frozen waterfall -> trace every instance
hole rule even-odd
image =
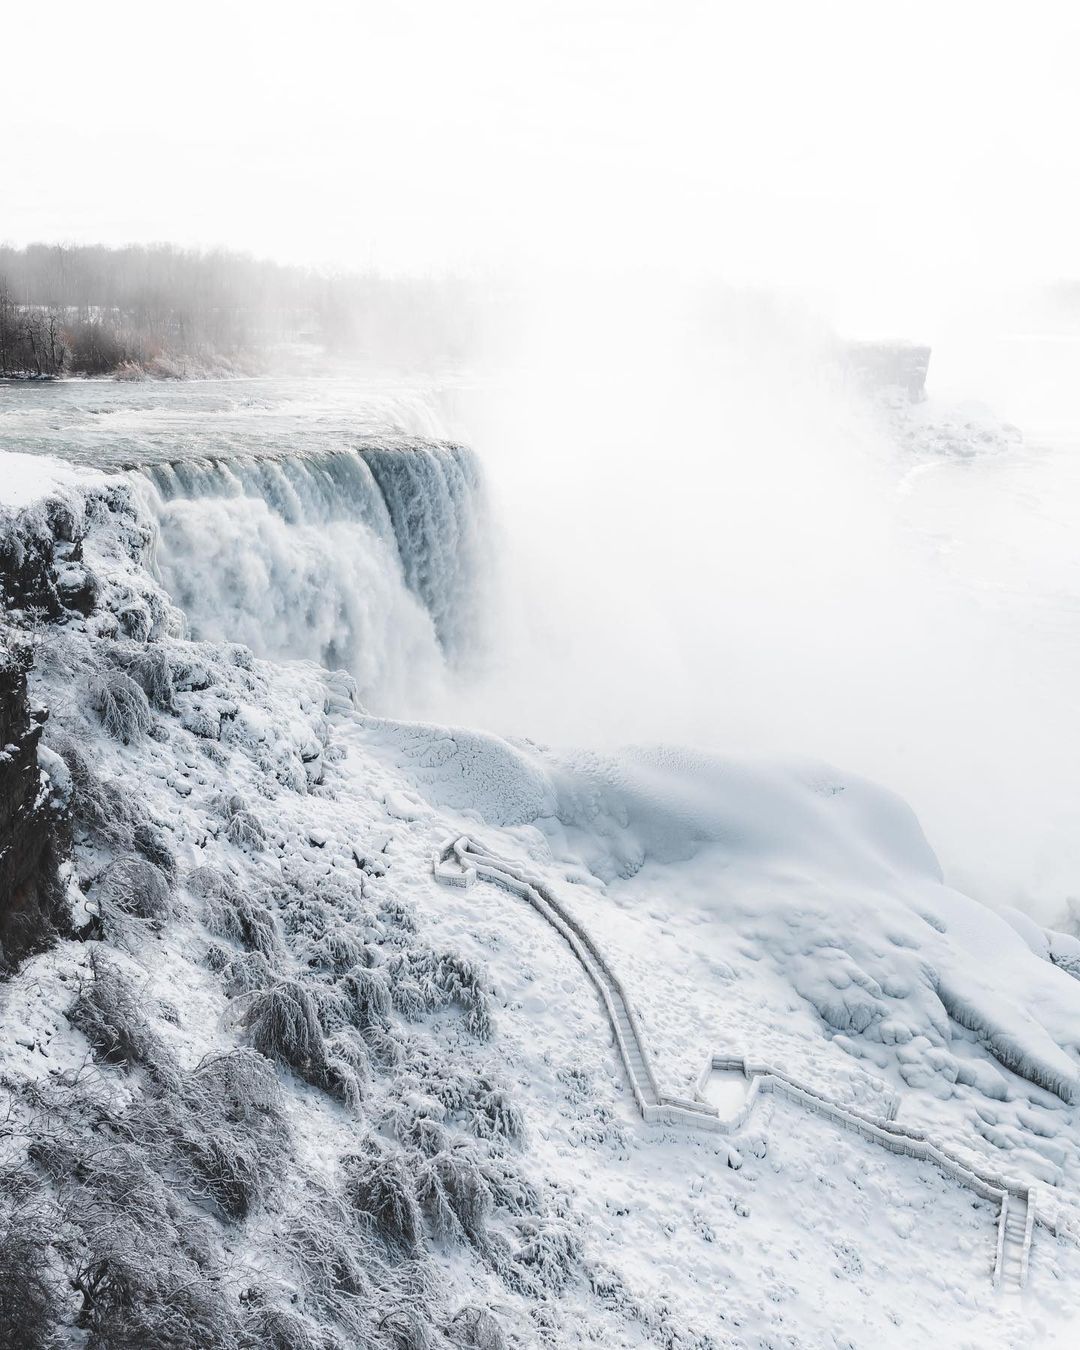
[[[454,444],[403,439],[286,458],[181,459],[136,470],[135,476],[159,528],[154,557],[162,581],[186,616],[194,638],[242,641],[259,655],[274,659],[308,659],[353,673],[366,704],[400,714],[425,708],[480,654],[486,548],[482,485],[473,454]]]

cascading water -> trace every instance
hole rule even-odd
[[[476,527],[476,510],[481,489],[475,458],[460,446],[418,446],[409,454],[375,445],[360,452],[379,489],[391,521],[408,588],[422,600],[433,621],[440,643],[452,660],[463,658],[476,643],[479,620],[477,555],[480,539]]]
[[[193,637],[239,641],[271,659],[310,659],[332,668],[345,667],[356,677],[363,701],[374,708],[400,714],[422,712],[440,699],[450,678],[474,661],[481,647],[481,588],[485,577],[482,484],[473,456],[459,445],[403,439],[283,458],[184,459],[145,467],[135,472],[159,527],[155,559],[162,581],[185,614]]]

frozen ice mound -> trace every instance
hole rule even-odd
[[[911,809],[897,796],[857,776],[805,761],[755,762],[688,750],[634,747],[613,755],[560,754],[535,746],[441,728],[373,722],[371,734],[395,749],[398,763],[430,801],[500,827],[534,825],[539,845],[561,861],[608,883],[655,864],[654,889],[664,887],[664,865],[692,864],[700,881],[693,900],[734,925],[783,971],[797,993],[815,1008],[830,1034],[855,1042],[891,1047],[910,1086],[923,1086],[936,1074],[945,1082],[972,1081],[964,1046],[950,1049],[961,1027],[1005,1068],[1070,1103],[1080,1100],[1080,983],[1050,953],[1064,948],[1030,943],[1006,918],[944,883],[941,869]],[[679,904],[679,876],[671,872],[667,905]]]

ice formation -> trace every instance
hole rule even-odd
[[[483,491],[478,470],[468,451],[450,443],[401,441],[280,459],[238,458],[157,463],[133,475],[141,489],[147,479],[148,506],[159,526],[155,560],[164,584],[182,610],[194,636],[242,641],[258,654],[276,659],[313,659],[330,669],[347,668],[357,680],[365,703],[422,706],[453,670],[478,657],[486,575]]]
[[[10,617],[35,638],[34,696],[52,709],[39,762],[51,807],[72,833],[70,934],[8,976],[3,992],[2,1277],[19,1290],[20,1345],[160,1346],[836,1346],[839,1326],[853,1343],[1014,1345],[1032,1311],[1001,1307],[989,1283],[995,1214],[912,1159],[886,1157],[782,1100],[771,1100],[729,1142],[640,1127],[594,993],[551,932],[486,887],[455,893],[434,886],[429,859],[449,833],[471,832],[544,877],[604,943],[673,1086],[687,1092],[707,1055],[732,1044],[859,1101],[868,1069],[902,1095],[905,1119],[935,1127],[988,1163],[1068,1196],[1074,1187],[1080,994],[1075,940],[987,910],[946,885],[915,818],[891,793],[824,765],[737,760],[660,748],[577,754],[364,710],[469,656],[480,612],[480,506],[470,462],[453,448],[405,446],[326,459],[184,466],[78,482],[55,470],[3,517]],[[1038,1326],[1049,1342],[1065,1328],[1080,1256],[1068,1239],[1047,1238],[1032,1255]]]

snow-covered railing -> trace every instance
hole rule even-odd
[[[831,1102],[835,1100],[819,1089],[770,1064],[751,1062],[743,1056],[717,1052],[707,1061],[697,1084],[697,1097],[702,1101],[704,1090],[712,1073],[717,1070],[738,1071],[748,1080],[765,1076],[790,1085],[809,1095]],[[864,1115],[867,1119],[893,1121],[898,1113],[900,1101],[899,1095],[879,1080],[871,1079],[885,1106],[882,1112],[868,1112],[853,1106],[845,1108],[856,1115]]]
[[[448,842],[433,860],[434,875],[441,883],[458,887],[471,884],[464,879],[470,872],[525,898],[567,941],[597,989],[609,1020],[633,1095],[643,1118],[650,1123],[683,1124],[718,1132],[722,1126],[717,1112],[701,1103],[660,1092],[636,1012],[621,981],[586,928],[557,899],[538,878],[500,858],[481,852],[472,841],[464,837]]]
[[[646,1053],[637,1017],[619,981],[584,928],[527,874],[517,874],[509,870],[502,860],[477,852],[467,839],[461,839],[451,846],[463,871],[471,864],[474,874],[482,876],[528,900],[569,944],[597,988],[609,1018],[637,1105],[646,1120],[654,1119],[660,1096],[652,1069]],[[630,1037],[624,1032],[613,994],[622,1002]],[[632,1051],[636,1047],[642,1071],[638,1072]]]
[[[1010,1197],[1007,1191],[1002,1197],[999,1215],[995,1262],[993,1274],[993,1282],[995,1287],[1000,1287],[1003,1274],[1006,1227],[1009,1216]]]
[[[762,1092],[780,1093],[809,1110],[894,1153],[929,1162],[958,1183],[1000,1206],[994,1284],[1003,1284],[1010,1257],[1016,1263],[1016,1277],[1006,1282],[1021,1287],[1026,1279],[1034,1224],[1040,1223],[1052,1231],[1076,1237],[1074,1226],[1059,1215],[1040,1214],[1035,1186],[972,1165],[929,1139],[923,1131],[895,1123],[900,1098],[882,1085],[885,1113],[879,1114],[849,1106],[773,1066],[728,1053],[712,1054],[699,1079],[693,1101],[660,1091],[636,1013],[622,983],[585,926],[567,910],[540,879],[518,865],[482,851],[466,836],[449,840],[433,857],[434,876],[442,885],[468,889],[479,876],[527,900],[566,941],[596,987],[609,1020],[635,1102],[645,1122],[686,1126],[727,1134],[743,1128]],[[702,1099],[709,1078],[715,1070],[739,1071],[749,1083],[744,1103],[732,1117],[721,1117],[719,1110]],[[1020,1252],[1012,1252],[1008,1236],[1024,1213]]]
[[[1019,1281],[1020,1288],[1026,1283],[1034,1226],[1038,1219],[1037,1189],[1031,1186],[1028,1190],[1027,1199],[1027,1208],[1021,1258]]]

